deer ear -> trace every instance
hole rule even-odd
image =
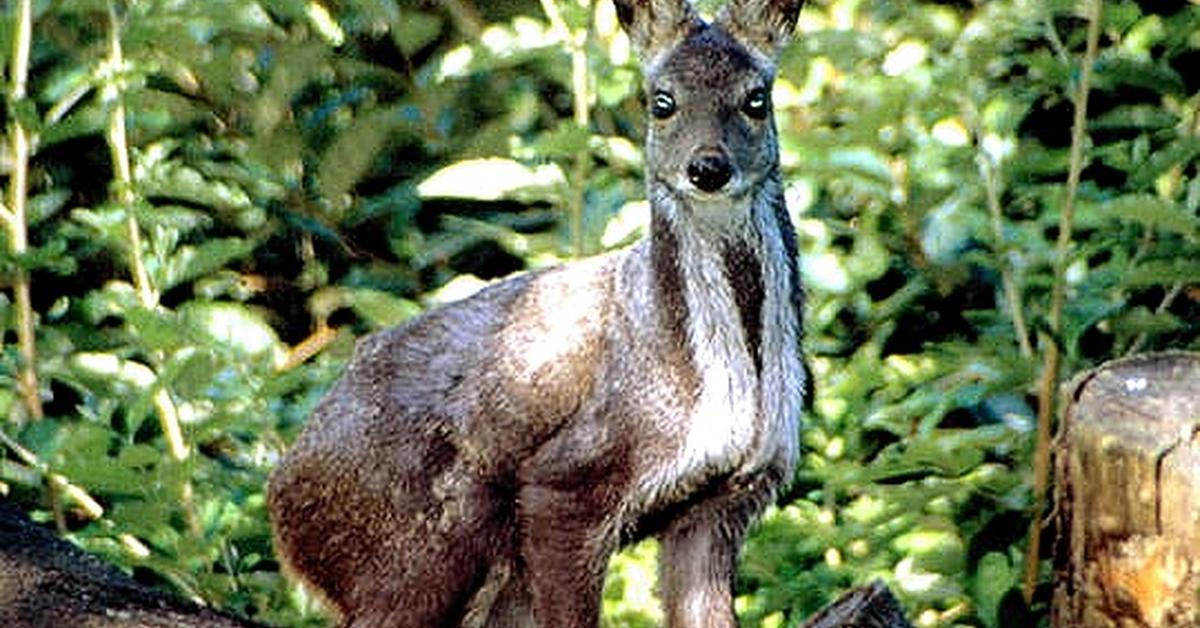
[[[688,0],[613,0],[619,22],[629,37],[634,48],[643,61],[648,61],[654,57],[662,50],[678,43],[701,23],[694,8]]]
[[[762,54],[772,59],[776,58],[789,39],[797,23],[803,0],[729,0],[715,22],[737,39]]]

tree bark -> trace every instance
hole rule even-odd
[[[1076,378],[1066,389],[1056,457],[1056,503],[1055,584],[1051,624],[1056,628],[1169,628],[1200,625],[1197,596],[1200,585],[1200,427],[1200,354],[1170,353],[1115,361]]]

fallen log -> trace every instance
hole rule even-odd
[[[1056,539],[1054,551],[1055,579],[1051,623],[1056,628],[1168,628],[1200,626],[1200,525],[1200,367],[1200,353],[1171,353],[1115,361],[1083,375],[1066,388],[1056,456]]]
[[[7,628],[254,628],[256,624],[205,608],[149,588],[32,522],[16,506],[0,501],[0,626]],[[878,581],[849,591],[803,624],[803,628],[910,628],[896,600],[884,584]]]
[[[911,628],[911,624],[905,619],[899,604],[886,586],[881,581],[875,581],[868,585],[851,590],[811,617],[803,624],[801,628]]]
[[[250,628],[253,624],[191,603],[151,589],[32,522],[13,504],[0,502],[0,626],[16,628]]]

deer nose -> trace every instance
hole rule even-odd
[[[732,167],[727,157],[723,153],[716,152],[712,153],[704,153],[694,157],[686,168],[689,181],[696,187],[705,192],[711,193],[721,189],[728,183],[732,175]]]

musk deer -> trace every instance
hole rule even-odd
[[[734,0],[709,24],[685,0],[615,0],[617,16],[643,63],[649,114],[645,163],[652,217],[649,236],[629,249],[507,279],[470,297],[361,340],[348,367],[270,479],[269,498],[279,554],[292,571],[328,598],[346,626],[534,626],[564,628],[597,626],[606,561],[621,544],[653,534],[660,540],[660,586],[667,626],[735,626],[732,590],[737,554],[748,526],[790,478],[798,455],[798,423],[809,382],[800,351],[802,299],[794,236],[784,204],[771,96],[777,54],[796,23],[802,0]]]

